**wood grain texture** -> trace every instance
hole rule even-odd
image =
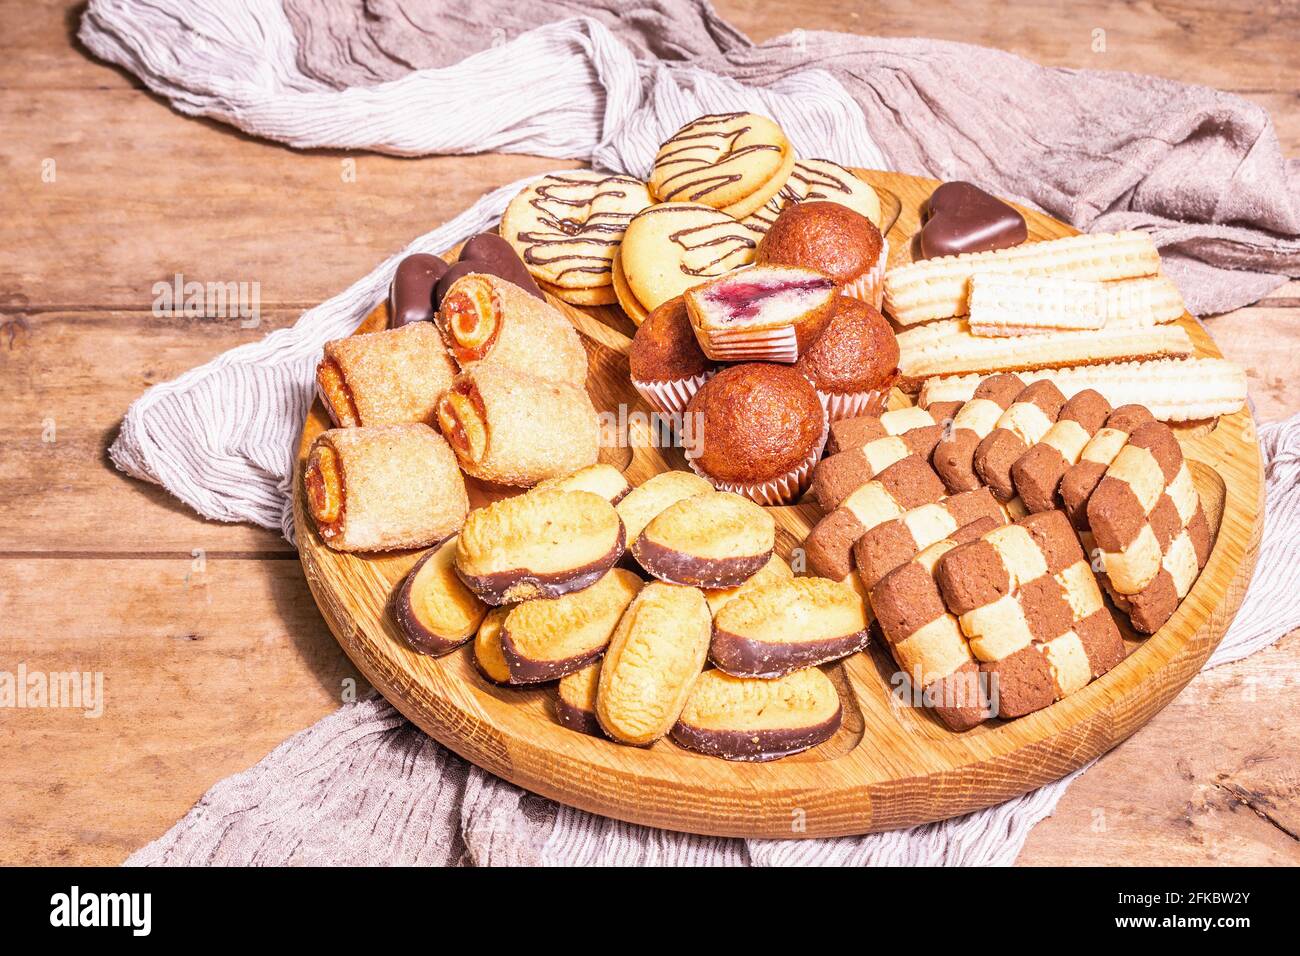
[[[392,591],[418,554],[362,556],[333,553],[316,535],[297,486],[295,508],[303,567],[327,622],[361,672],[415,723],[465,758],[521,786],[571,805],[637,823],[710,834],[775,838],[871,832],[932,821],[987,806],[1057,779],[1119,743],[1152,717],[1196,674],[1231,622],[1253,569],[1260,535],[1261,475],[1252,419],[1245,409],[1184,444],[1203,501],[1218,535],[1211,558],[1197,583],[1170,622],[1103,678],[1047,709],[1012,722],[994,722],[963,734],[951,734],[924,710],[902,706],[889,693],[893,666],[879,649],[830,666],[847,716],[837,736],[809,753],[764,765],[742,765],[701,757],[664,740],[647,749],[627,748],[567,731],[552,720],[548,689],[496,688],[481,678],[470,662],[468,646],[437,660],[414,653],[403,641],[385,609]],[[627,338],[609,326],[626,326],[616,309],[567,310],[595,359],[587,386],[599,411],[646,410],[626,379]],[[891,173],[862,171],[863,178],[899,199],[902,213],[890,234],[892,263],[907,261],[907,239],[918,229],[920,205],[938,183]],[[788,556],[817,518],[813,505],[770,509],[778,522],[778,550]],[[635,485],[669,467],[685,467],[678,451],[634,447],[626,472]],[[1072,234],[1070,227],[1023,209],[1035,240]],[[330,424],[318,402],[304,428],[300,465],[316,435]],[[1189,315],[1183,319],[1201,354],[1219,355],[1214,344]],[[364,328],[381,324],[387,308],[381,303]]]
[[[108,705],[98,722],[67,711],[3,712],[0,727],[0,864],[115,864],[174,824],[204,791],[339,706],[343,679],[359,677],[326,629],[299,569],[274,531],[202,520],[158,487],[116,473],[103,453],[124,410],[140,391],[296,318],[417,236],[453,215],[485,190],[565,163],[526,156],[388,158],[321,150],[298,153],[168,109],[130,75],[90,58],[72,39],[83,0],[0,0],[0,166],[7,180],[0,199],[0,469],[7,492],[0,500],[0,562],[0,669],[93,667],[105,671]],[[1197,676],[1169,706],[1075,782],[1052,816],[1034,827],[1019,864],[1300,864],[1300,844],[1266,817],[1298,830],[1300,739],[1289,731],[1300,668],[1300,631],[1268,651]],[[947,5],[918,6],[906,0],[823,5],[717,0],[717,8],[758,42],[799,27],[974,40],[1053,65],[1126,69],[1225,86],[1270,109],[1287,155],[1300,155],[1300,61],[1275,39],[1295,29],[1295,4],[1176,2],[1107,4],[1098,22],[1055,0],[1005,3],[990,17],[954,16]],[[1281,419],[1300,409],[1300,395],[1287,359],[1300,345],[1300,283],[1292,282],[1254,307],[1207,322],[1225,355],[1262,373],[1249,381],[1258,421]],[[149,285],[177,271],[199,280],[249,279],[263,283],[262,330],[151,313]],[[182,585],[197,547],[210,559],[202,601]],[[1093,54],[1088,33],[1097,24],[1108,29],[1109,53]],[[41,422],[52,412],[60,438],[55,448],[40,443]],[[42,182],[39,160],[58,161],[58,182]],[[355,159],[358,182],[341,182],[341,163]],[[247,226],[231,235],[230,214]]]

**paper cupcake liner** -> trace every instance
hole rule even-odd
[[[877,309],[881,308],[883,297],[883,278],[886,270],[889,251],[888,240],[882,240],[882,249],[876,265],[868,272],[843,287],[842,293],[868,303]]]
[[[834,422],[844,419],[868,415],[879,415],[884,411],[889,390],[876,390],[851,393],[830,393],[818,390],[817,394],[828,414],[829,421]]]
[[[829,435],[829,419],[824,416],[822,433],[809,456],[793,469],[779,477],[762,483],[751,484],[722,482],[710,476],[698,467],[694,458],[687,457],[688,465],[696,474],[708,481],[718,490],[736,493],[762,505],[776,506],[790,504],[796,501],[810,484],[812,472],[820,457]]]
[[[767,361],[791,364],[798,360],[798,344],[794,325],[772,329],[740,330],[706,330],[695,328],[697,339],[703,352],[712,360],[724,362]]]
[[[676,414],[683,412],[690,399],[709,378],[708,374],[702,373],[688,378],[659,382],[648,382],[632,379],[632,383],[640,395],[654,410],[665,413]]]

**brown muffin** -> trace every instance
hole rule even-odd
[[[629,351],[629,366],[632,379],[645,382],[661,382],[688,378],[710,372],[717,364],[706,357],[699,345],[689,319],[683,297],[678,296],[665,302],[653,310],[637,330]]]
[[[818,390],[830,394],[841,394],[885,390],[892,386],[898,375],[899,348],[892,328],[877,309],[858,299],[842,296],[837,300],[835,313],[825,330],[801,357],[795,367],[807,377]]]
[[[806,267],[820,271],[842,285],[851,284],[868,273],[877,265],[883,246],[882,234],[871,221],[845,206],[833,202],[814,201],[787,205],[757,247],[754,263],[761,265],[774,264]]]
[[[726,368],[714,375],[692,398],[685,408],[692,430],[693,467],[716,484],[751,485],[773,481],[801,467],[816,452],[826,429],[825,412],[811,383],[792,366],[769,363],[747,363]]]

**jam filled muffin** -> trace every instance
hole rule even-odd
[[[651,407],[659,411],[674,413],[681,412],[690,398],[704,383],[717,365],[701,350],[692,327],[683,298],[678,295],[654,309],[636,331],[629,353],[630,376],[634,386]]]
[[[819,271],[829,276],[842,287],[843,293],[880,307],[883,276],[888,255],[888,247],[879,230],[869,219],[841,204],[823,201],[790,204],[779,215],[756,250],[755,263],[762,265],[801,266]]]
[[[831,421],[865,415],[878,415],[883,411],[886,397],[898,375],[899,350],[892,328],[876,308],[858,299],[840,296],[833,318],[821,335],[801,357],[795,367],[811,381],[826,406]]]
[[[688,459],[692,468],[719,489],[736,492],[762,504],[784,504],[793,501],[803,491],[825,442],[828,428],[826,413],[810,381],[792,366],[766,363],[747,363],[726,368],[714,375],[687,403],[685,429]]]

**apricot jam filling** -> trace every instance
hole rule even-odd
[[[446,327],[452,340],[452,352],[458,362],[465,363],[481,360],[492,348],[500,329],[500,304],[494,291],[488,281],[467,277],[456,284],[455,291],[443,300],[442,310]]]
[[[441,397],[438,406],[438,417],[442,432],[458,457],[473,462],[481,461],[486,454],[487,440],[487,426],[481,400],[471,383],[459,383]]]
[[[361,424],[351,393],[336,361],[327,358],[317,368],[317,383],[323,397],[333,412],[340,427],[353,427]]]
[[[311,453],[305,475],[305,487],[310,511],[322,535],[328,536],[337,531],[343,512],[343,479],[336,451],[327,445],[322,444],[316,446]]]

